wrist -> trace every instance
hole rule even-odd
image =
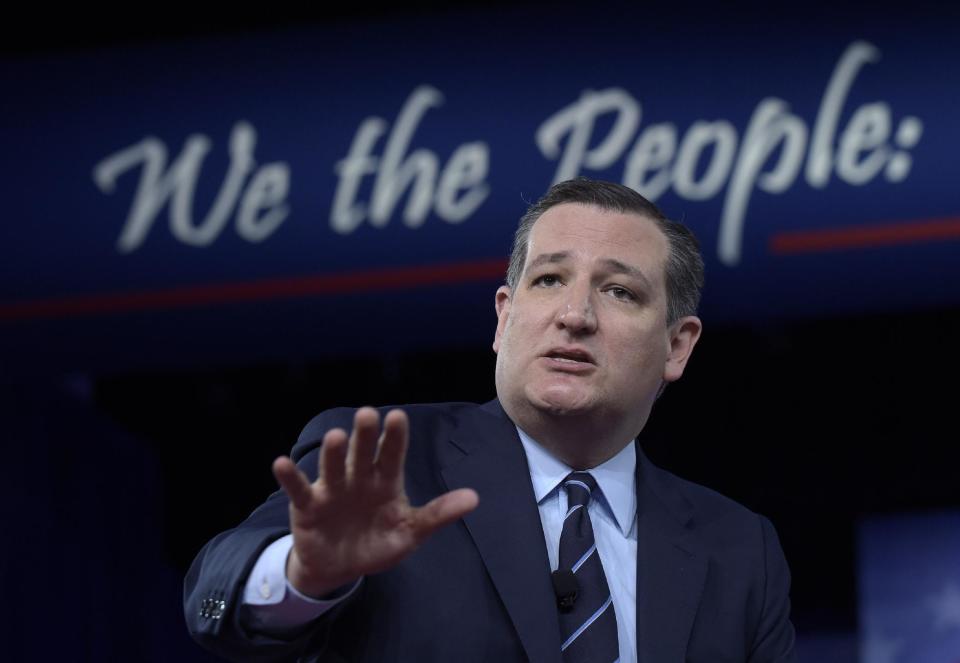
[[[349,578],[343,580],[313,573],[302,563],[296,553],[292,548],[287,558],[286,569],[286,577],[289,584],[301,594],[316,600],[321,600],[349,582]]]

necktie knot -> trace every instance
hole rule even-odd
[[[586,472],[571,472],[564,480],[563,484],[567,491],[568,501],[568,506],[571,507],[577,506],[586,507],[597,487],[596,481],[590,473]]]

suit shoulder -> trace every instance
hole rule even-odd
[[[699,513],[716,517],[748,517],[754,520],[758,515],[747,507],[733,499],[709,487],[675,476],[675,480],[679,483],[679,488]]]
[[[675,504],[689,515],[692,525],[702,532],[724,537],[746,536],[751,534],[763,536],[762,530],[772,526],[766,518],[731,498],[711,488],[680,477],[659,467],[653,466],[657,482],[660,486],[659,492],[667,503]]]
[[[673,506],[674,517],[684,523],[684,528],[698,542],[697,547],[719,568],[730,577],[749,579],[757,596],[780,594],[786,596],[789,591],[789,568],[775,528],[769,519],[712,489],[663,471],[662,484],[672,486],[673,496],[667,498]],[[670,490],[661,488],[662,493],[669,494]]]

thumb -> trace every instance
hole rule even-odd
[[[427,537],[440,528],[457,520],[475,509],[479,503],[479,496],[474,489],[465,488],[449,492],[436,498],[417,510],[414,525],[417,538],[421,540]]]

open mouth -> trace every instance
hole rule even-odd
[[[574,348],[557,348],[551,350],[544,355],[547,358],[562,363],[567,363],[571,365],[584,364],[593,364],[594,361],[591,355],[585,351]]]

